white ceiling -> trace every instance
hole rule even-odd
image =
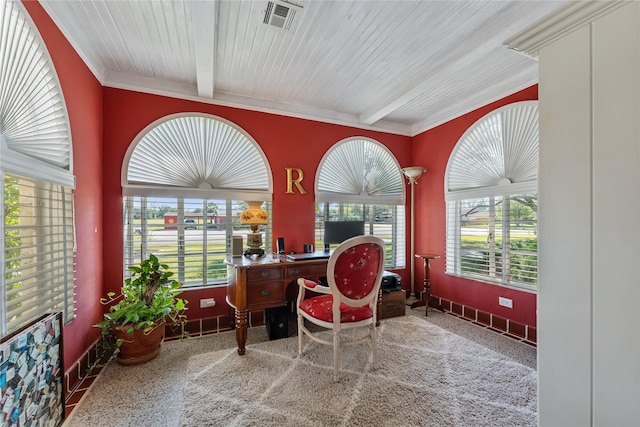
[[[296,12],[291,31],[287,31],[263,23],[268,0],[231,0],[115,1],[39,0],[103,86],[127,89],[390,132],[412,136],[521,89],[537,83],[537,61],[506,48],[504,41],[562,5],[565,1],[535,0],[513,1],[347,1],[297,0],[291,10]]]

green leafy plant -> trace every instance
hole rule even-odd
[[[105,305],[110,305],[109,310],[105,313],[102,321],[95,325],[101,330],[101,338],[97,346],[98,356],[98,363],[104,364],[112,357],[115,351],[122,343],[123,339],[115,339],[112,330],[112,326],[128,326],[127,333],[132,334],[135,329],[141,329],[146,334],[166,322],[180,327],[180,338],[184,338],[186,334],[184,327],[186,320],[185,312],[188,301],[178,297],[181,292],[181,284],[173,278],[173,272],[168,270],[168,265],[160,263],[157,257],[152,254],[146,259],[141,261],[138,266],[130,266],[131,276],[125,280],[119,294],[110,291],[105,298],[101,298],[100,302]]]

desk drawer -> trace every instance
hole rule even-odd
[[[286,267],[286,275],[287,279],[295,280],[299,277],[302,277],[312,279],[326,276],[327,270],[326,264],[318,264],[316,265],[310,265],[290,266]]]
[[[274,282],[263,282],[249,283],[247,290],[247,303],[248,307],[251,307],[265,305],[269,305],[277,303],[281,303],[285,302],[283,285],[281,281]]]
[[[275,268],[266,268],[252,269],[250,268],[247,272],[247,279],[248,283],[263,281],[280,280],[282,279],[282,268],[277,267]]]

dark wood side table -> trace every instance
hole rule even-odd
[[[430,302],[431,295],[430,270],[430,263],[429,265],[431,259],[437,259],[441,257],[439,255],[431,254],[415,254],[415,258],[420,258],[423,260],[424,268],[424,283],[423,298],[425,306],[426,306],[425,313],[428,317],[428,310]],[[442,311],[442,307],[438,304],[433,305],[441,311]]]

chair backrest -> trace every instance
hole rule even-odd
[[[385,259],[385,245],[381,238],[371,236],[357,236],[344,241],[331,255],[327,268],[327,281],[334,295],[340,295],[340,301],[352,306],[362,306],[377,300],[379,290],[381,283]]]

